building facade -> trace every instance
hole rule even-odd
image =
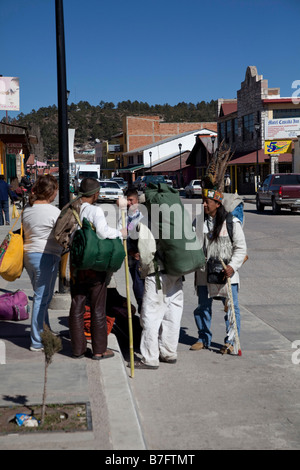
[[[241,194],[250,194],[255,192],[258,184],[263,181],[270,172],[293,172],[293,153],[294,143],[297,139],[296,133],[300,134],[300,108],[299,100],[291,97],[285,98],[280,97],[280,88],[268,88],[268,81],[258,74],[255,66],[249,66],[246,71],[245,80],[241,83],[241,87],[237,92],[237,99],[218,99],[218,141],[223,142],[230,147],[233,154],[229,167],[233,191],[237,191]],[[282,141],[290,141],[290,145],[285,147],[284,153],[273,154],[272,150],[277,146],[283,148]],[[288,121],[299,119],[299,123],[294,125],[293,134],[288,129]],[[277,132],[275,123],[272,130],[272,121],[281,121],[282,133]]]

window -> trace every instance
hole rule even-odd
[[[254,118],[253,114],[250,114],[243,116],[243,140],[251,140],[253,139],[254,131]]]
[[[237,140],[238,136],[238,120],[236,117],[233,121],[233,142],[235,142]]]
[[[300,109],[296,108],[292,109],[274,109],[273,112],[273,119],[286,118],[300,117]]]
[[[231,139],[231,120],[227,121],[226,122],[226,143],[229,143]]]
[[[221,142],[225,137],[225,122],[221,122],[220,124],[219,122],[219,141]]]

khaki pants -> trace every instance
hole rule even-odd
[[[143,357],[142,360],[146,364],[155,366],[159,365],[159,357],[166,359],[176,359],[181,320],[183,309],[183,300],[182,277],[177,277],[164,274],[160,274],[161,290],[157,289],[155,276],[147,276],[145,280],[145,287],[140,321],[143,329],[141,339],[140,350]]]

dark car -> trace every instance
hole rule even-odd
[[[155,184],[162,183],[166,183],[165,177],[162,175],[146,175],[148,176],[144,176],[140,185],[140,189],[143,191],[145,191],[146,187],[151,183]]]

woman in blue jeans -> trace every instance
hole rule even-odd
[[[22,216],[24,239],[24,265],[31,281],[34,295],[33,296],[31,327],[31,351],[42,351],[43,347],[40,336],[43,331],[44,322],[50,328],[48,313],[48,308],[53,295],[60,259],[62,249],[55,239],[53,231],[56,221],[61,211],[52,204],[57,194],[58,188],[57,180],[51,175],[43,175],[38,178],[32,189],[29,199],[29,203],[25,208]]]
[[[198,299],[198,305],[194,312],[195,321],[198,329],[198,339],[196,343],[192,345],[190,349],[194,351],[209,348],[212,339],[211,324],[213,298],[219,298],[225,304],[228,294],[228,285],[225,279],[230,278],[232,290],[232,295],[237,325],[238,335],[240,335],[240,313],[238,301],[239,276],[238,270],[242,265],[245,259],[247,252],[245,237],[240,221],[235,217],[232,218],[232,237],[228,234],[227,225],[228,215],[222,203],[223,199],[223,193],[217,190],[203,189],[204,222],[203,227],[203,233],[204,237],[203,248],[207,261],[204,269],[196,271],[196,280]],[[211,279],[208,273],[209,260],[222,258],[226,266],[220,273],[220,279]],[[225,339],[225,343],[221,349],[222,354],[233,352],[233,342],[230,337]],[[227,335],[229,331],[229,322],[226,314],[225,316],[226,331]]]

